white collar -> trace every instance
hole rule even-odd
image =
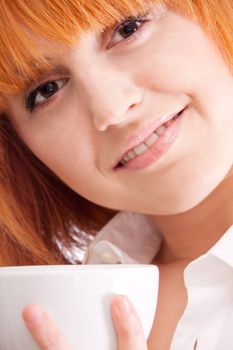
[[[161,234],[152,224],[149,220],[147,215],[124,211],[117,214],[101,229],[92,242],[89,247],[83,262],[85,264],[112,263],[135,263],[150,264],[160,247],[162,240]],[[202,259],[208,254],[211,254],[233,267],[233,224],[229,229],[213,247],[205,254],[194,261],[197,262]],[[191,262],[188,267],[193,265]]]
[[[161,241],[161,234],[151,224],[146,215],[130,212],[119,212],[102,228],[90,245],[86,256],[84,260],[84,264],[107,263],[140,263],[147,264],[151,262],[160,247]]]

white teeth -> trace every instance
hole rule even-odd
[[[124,158],[124,160],[129,161],[131,158],[130,159],[129,155],[126,155]]]
[[[165,131],[168,126],[172,123],[174,119],[175,119],[180,115],[177,115],[177,116],[167,122],[159,127],[156,131],[151,134],[144,142],[135,147],[125,155],[125,157],[119,162],[123,165],[124,165],[129,161],[142,154],[150,148]]]
[[[130,150],[132,151],[128,152],[128,154],[122,159],[121,164],[123,160],[125,163],[124,164],[128,162],[129,160],[134,159],[137,155],[134,150]]]
[[[156,134],[159,136],[161,136],[164,132],[166,129],[167,128],[163,125],[161,126],[156,130]]]
[[[152,135],[145,140],[144,143],[149,147],[153,145],[154,143],[159,137],[156,133],[152,133]]]
[[[139,155],[143,153],[147,150],[148,150],[148,147],[143,143],[139,144],[138,146],[134,147],[134,150],[137,155]]]
[[[133,150],[128,153],[128,157],[131,159],[135,158],[136,155],[134,151]]]

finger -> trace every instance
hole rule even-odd
[[[140,320],[136,312],[127,297],[123,296],[118,296],[113,298],[111,312],[112,310],[112,316],[116,329],[118,337],[118,350],[148,350],[143,330]]]
[[[38,305],[31,304],[26,306],[23,311],[23,318],[29,331],[39,346],[41,350],[70,350],[70,346],[69,346],[67,341],[63,338],[58,328],[52,320],[50,316]]]

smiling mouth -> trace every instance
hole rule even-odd
[[[161,138],[167,130],[172,123],[180,117],[184,110],[185,109],[183,109],[171,119],[158,127],[155,131],[153,131],[149,137],[148,137],[142,142],[128,151],[122,158],[118,163],[115,168],[116,169],[124,166],[139,156],[143,155],[146,152],[153,146],[160,141]]]

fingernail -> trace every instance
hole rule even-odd
[[[38,325],[42,323],[44,319],[44,313],[40,306],[34,305],[26,308],[24,312],[24,317],[26,322],[31,325]]]
[[[124,315],[129,315],[131,313],[132,307],[131,309],[131,305],[130,303],[126,297],[122,297],[119,301],[115,305],[116,310],[118,313],[119,314],[123,316]]]

